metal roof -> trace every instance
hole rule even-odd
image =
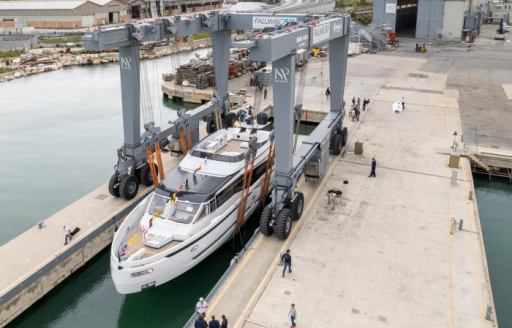
[[[82,0],[84,1],[0,1],[0,10],[71,10],[76,8],[89,1]]]

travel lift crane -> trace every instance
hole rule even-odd
[[[263,208],[260,229],[263,234],[270,235],[273,231],[281,239],[286,239],[291,230],[292,221],[300,218],[304,205],[303,195],[295,190],[296,183],[305,171],[306,179],[318,180],[323,177],[328,166],[329,152],[338,155],[346,141],[347,131],[343,126],[344,108],[343,97],[348,48],[350,19],[348,15],[314,17],[308,14],[288,14],[218,12],[162,18],[152,22],[129,23],[121,26],[105,27],[84,35],[83,40],[86,49],[92,51],[119,48],[124,134],[124,144],[118,151],[118,163],[110,185],[123,197],[129,199],[137,194],[140,173],[147,164],[145,147],[150,147],[170,137],[178,139],[181,132],[190,127],[193,144],[198,142],[200,121],[220,110],[225,114],[229,111],[228,82],[229,48],[250,48],[252,61],[272,62],[274,106],[274,146],[275,151],[274,176],[271,186],[272,201]],[[145,125],[146,132],[141,136],[140,127],[139,45],[144,42],[155,42],[177,37],[183,37],[206,32],[211,32],[216,88],[213,100],[182,115],[166,130],[161,131],[152,124]],[[298,49],[309,49],[325,43],[329,44],[330,110],[310,135],[304,138],[300,147],[294,155],[293,140],[295,103],[295,54]],[[251,40],[235,42],[230,41],[231,30],[256,30],[285,24],[292,25],[277,31],[259,34]]]

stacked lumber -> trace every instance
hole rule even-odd
[[[184,82],[182,81],[187,81],[191,84],[195,85],[199,89],[205,89],[211,85],[211,81],[214,80],[214,70],[213,66],[206,63],[198,62],[183,65],[178,68],[176,74],[176,82],[180,85]]]

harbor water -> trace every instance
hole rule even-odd
[[[122,144],[122,126],[119,69],[117,65],[109,65],[69,68],[0,84],[0,167],[2,171],[0,182],[0,244],[4,243],[107,181],[112,173],[116,158],[116,148]],[[131,295],[120,295],[115,291],[110,275],[108,249],[104,251],[10,324],[8,328],[35,327],[171,327],[182,327],[192,313],[198,297],[206,295],[228,267],[231,259],[251,236],[258,223],[253,219],[241,235],[236,237],[195,268],[178,278],[160,287]],[[512,201],[512,186],[506,183],[476,178],[476,191],[500,327],[512,327],[512,315],[509,309],[512,304],[512,288],[508,278],[512,275],[512,256],[509,251],[512,245],[512,221],[509,214]],[[181,105],[163,102],[159,88],[161,74],[170,72],[174,64],[187,62],[194,54],[189,53],[153,60],[147,68],[156,123],[164,125],[176,117],[176,111]]]
[[[509,310],[512,305],[512,284],[510,280],[512,276],[512,254],[510,251],[512,248],[512,218],[511,214],[512,204],[512,185],[504,180],[495,180],[489,181],[487,177],[475,177],[476,196],[483,233],[493,294],[499,327],[512,327],[512,311]]]

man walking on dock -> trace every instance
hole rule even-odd
[[[371,167],[371,172],[369,176],[370,177],[376,177],[376,166],[377,162],[376,162],[375,158],[372,158]]]
[[[285,272],[288,267],[289,274],[290,273],[292,272],[291,268],[292,260],[290,253],[290,249],[287,249],[286,253],[283,254],[281,259],[283,264],[283,270],[282,277],[285,277]]]
[[[63,225],[63,230],[65,238],[65,242],[64,245],[67,245],[70,240],[71,242],[71,236],[70,229],[66,226],[68,225]]]
[[[295,305],[296,304],[292,303],[289,311],[289,315],[291,322],[291,327],[296,327],[296,325],[295,321],[297,317],[296,308],[295,310]]]
[[[326,98],[328,100],[330,96],[330,89],[328,86],[325,92]]]

